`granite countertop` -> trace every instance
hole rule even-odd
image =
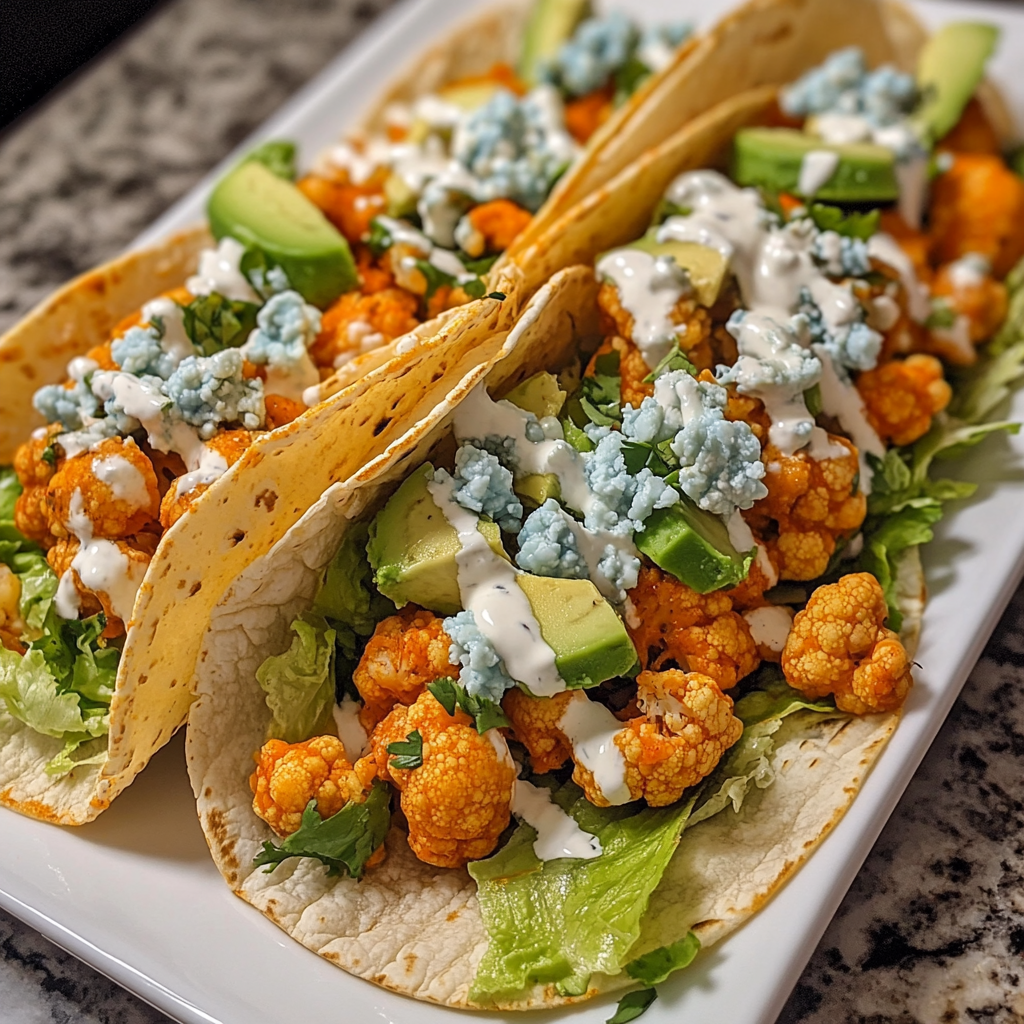
[[[117,253],[390,4],[388,0],[173,0],[0,139],[0,332],[64,279]],[[1000,1024],[1024,1021],[1024,805],[1020,799],[1024,745],[1024,589],[1016,595],[957,704],[851,889],[779,1018],[779,1024],[924,1024],[984,1021]],[[158,1024],[167,1018],[63,952],[18,921],[0,912],[0,1017],[5,1023]]]

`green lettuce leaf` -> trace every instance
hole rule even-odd
[[[7,521],[13,522],[15,502],[21,493],[22,489],[13,468],[9,467],[0,468],[0,523]]]
[[[322,617],[310,615],[294,620],[290,629],[296,634],[287,652],[267,657],[256,673],[256,679],[266,695],[266,702],[273,715],[268,731],[268,738],[278,738],[290,743],[298,742],[331,728],[335,691],[333,666],[336,632]]]
[[[839,207],[818,203],[810,205],[809,216],[820,231],[833,231],[843,236],[860,239],[865,241],[878,232],[880,223],[880,211],[876,209],[861,213],[856,211],[847,214]]]
[[[679,941],[659,948],[636,958],[626,965],[626,973],[631,977],[647,985],[653,986],[662,983],[675,971],[689,967],[702,947],[699,938],[691,931]]]
[[[366,553],[369,531],[369,522],[360,522],[352,525],[347,531],[337,553],[327,569],[324,580],[313,606],[314,614],[349,627],[360,636],[370,636],[379,622],[394,612],[394,606],[376,590],[372,583],[372,571]]]
[[[321,861],[328,869],[329,876],[345,872],[354,877],[361,877],[367,860],[383,842],[390,826],[390,789],[381,780],[374,780],[371,791],[364,803],[351,802],[329,818],[323,820],[317,811],[315,800],[311,800],[303,812],[300,828],[277,847],[270,841],[265,842],[253,862],[255,866],[265,866],[268,872],[273,871],[276,865],[292,857],[309,857]]]
[[[614,974],[621,971],[640,932],[640,924],[650,897],[671,858],[692,807],[692,801],[658,809],[629,807],[597,808],[590,804],[575,785],[568,782],[552,796],[577,822],[583,830],[599,837],[603,853],[592,860],[561,859],[541,862],[533,852],[536,830],[525,824],[518,827],[506,846],[491,858],[469,864],[469,871],[477,882],[481,911],[490,942],[470,991],[477,1000],[501,993],[516,992],[534,982],[554,983],[567,994],[585,989],[587,978],[596,971]]]

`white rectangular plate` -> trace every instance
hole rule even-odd
[[[0,905],[114,980],[182,1022],[380,1021],[395,1024],[448,1024],[460,1020],[513,1020],[509,1015],[461,1014],[397,997],[346,974],[310,953],[230,893],[210,860],[196,819],[179,736],[101,820],[77,830],[62,830],[1,811]],[[943,721],[1024,571],[1024,437],[988,440],[966,467],[950,467],[982,483],[976,500],[947,517],[925,555],[931,598],[918,660],[922,667],[903,721],[846,817],[791,883],[740,932],[700,956],[694,966],[662,987],[643,1024],[685,1020],[690,1024],[772,1024],[836,908]],[[290,137],[300,142],[307,157],[339,135],[338,111],[357,111],[424,42],[467,13],[457,0],[411,0],[393,10],[260,130],[255,138]],[[1014,73],[1024,62],[1024,12],[1006,5],[930,1],[916,5],[931,24],[956,19],[991,20],[1006,29],[993,72],[1019,116],[1024,115],[1024,78]],[[652,18],[692,18],[698,25],[726,8],[704,0],[645,0],[627,5]],[[149,242],[199,218],[213,173],[139,239]],[[567,1012],[532,1015],[530,1021],[572,1020],[577,1024],[599,1024],[611,1014],[609,1001]],[[1024,391],[1015,398],[1011,415],[1024,420]]]

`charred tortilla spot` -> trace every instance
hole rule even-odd
[[[256,496],[255,503],[255,507],[258,508],[265,506],[268,512],[273,512],[278,499],[278,494],[274,491],[270,489],[265,489]]]

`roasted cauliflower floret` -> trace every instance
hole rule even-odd
[[[685,670],[708,676],[724,689],[730,688],[756,668],[760,661],[747,623],[734,611],[731,599],[723,590],[700,595],[672,576],[656,568],[646,566],[641,569],[637,586],[628,594],[635,615],[628,616],[627,627],[644,667],[659,670],[671,661]],[[628,625],[629,621],[639,621],[636,627]]]
[[[47,502],[48,485],[28,485],[16,499],[14,511],[14,523],[19,532],[32,541],[47,550],[57,539],[50,530],[50,514]]]
[[[47,561],[58,577],[68,573],[78,595],[79,618],[86,618],[102,610],[107,620],[102,636],[107,639],[123,635],[131,615],[135,595],[144,578],[158,542],[158,536],[150,533],[143,533],[133,537],[114,540],[98,540],[96,544],[112,545],[117,551],[101,552],[96,561],[106,569],[115,558],[120,564],[115,565],[114,578],[119,582],[114,595],[102,589],[87,574],[85,580],[73,562],[82,550],[82,543],[75,537],[60,539],[47,551]]]
[[[351,184],[346,180],[338,180],[314,174],[307,175],[297,182],[297,186],[325,215],[342,233],[350,243],[354,244],[364,240],[369,233],[372,219],[387,212],[387,201],[383,191],[383,180],[386,175],[386,170],[375,175],[365,184]]]
[[[265,397],[266,417],[267,428],[272,430],[292,422],[304,413],[308,407],[303,403],[278,394],[267,394]]]
[[[812,595],[807,605],[796,617],[782,656],[782,669],[789,684],[813,698],[834,693],[838,709],[856,714],[891,711],[902,705],[912,684],[910,660],[897,634],[883,626],[888,612],[882,589],[876,579],[867,573],[845,575],[836,583],[819,587]]]
[[[691,296],[683,296],[669,315],[672,322],[678,325],[678,347],[699,370],[714,368],[714,357],[711,344],[712,323],[710,313]],[[633,333],[634,317],[622,304],[618,290],[614,284],[605,281],[598,292],[598,304],[601,312],[602,332],[605,336],[616,335],[635,344]],[[628,401],[638,407],[639,401],[631,402],[624,389],[622,400],[624,405]],[[641,380],[652,370],[644,364],[644,371],[639,376]]]
[[[375,767],[371,760],[363,759],[354,768],[345,758],[344,746],[336,736],[324,735],[293,744],[277,739],[268,740],[254,756],[257,766],[250,778],[250,786],[254,794],[253,809],[280,836],[290,835],[300,828],[302,814],[311,799],[316,799],[318,812],[324,819],[338,812],[350,801],[363,802],[374,777]]]
[[[360,717],[365,728],[370,732],[397,704],[412,705],[424,691],[427,684],[443,677],[458,678],[459,666],[451,664],[449,652],[452,640],[443,630],[443,620],[428,611],[409,607],[381,621],[368,642],[353,675],[353,680],[364,702]]]
[[[817,578],[825,571],[840,536],[852,533],[860,527],[866,514],[866,497],[858,487],[859,471],[858,452],[852,443],[841,437],[829,435],[829,443],[847,449],[845,454],[819,460],[813,459],[807,451],[784,457],[771,443],[764,449],[763,460],[767,470],[764,480],[769,492],[767,497],[756,503],[746,517],[758,535],[766,537],[771,558],[783,580],[808,580]]]
[[[627,722],[613,740],[626,761],[626,779],[633,799],[645,799],[649,806],[665,806],[678,800],[685,789],[697,784],[715,768],[726,750],[738,740],[743,730],[742,722],[732,714],[733,702],[711,677],[669,669],[663,672],[642,672],[638,678],[638,701],[643,715]],[[585,780],[591,774],[578,766],[573,778],[586,789]]]
[[[572,691],[566,691],[549,698],[534,697],[517,688],[511,688],[502,698],[502,707],[510,721],[514,738],[526,746],[530,756],[531,766],[535,773],[542,774],[561,767],[571,756],[571,749],[558,723],[572,697]]]
[[[417,297],[399,288],[391,287],[368,294],[350,292],[341,296],[324,314],[320,333],[310,349],[310,355],[318,366],[337,367],[362,353],[382,346],[414,329],[419,323],[417,313],[419,302]]]
[[[151,462],[133,441],[115,437],[103,441],[88,451],[65,461],[48,485],[47,498],[50,531],[58,538],[73,535],[112,539],[123,538],[139,533],[156,520],[159,514],[159,494],[156,476]]]
[[[947,406],[952,396],[951,388],[944,378],[942,364],[933,356],[918,353],[901,360],[892,361],[860,374],[855,384],[864,402],[868,421],[884,442],[901,446],[910,444],[924,435],[930,428],[933,416]]]
[[[170,529],[182,515],[192,510],[199,499],[212,485],[211,481],[190,483],[187,477],[181,477],[171,485],[164,495],[160,505],[160,522],[164,530]],[[255,435],[247,430],[239,428],[234,430],[222,431],[205,443],[207,448],[221,456],[227,468],[233,466],[253,443]]]
[[[515,240],[530,224],[532,216],[528,211],[507,199],[498,199],[475,206],[467,215],[470,225],[483,239],[484,253],[499,253],[509,248]]]
[[[943,298],[959,322],[951,329],[932,329],[928,336],[930,349],[949,362],[967,366],[977,360],[974,347],[991,338],[1007,316],[1008,296],[1006,286],[991,276],[984,258],[969,256],[957,263],[946,264],[939,268],[933,280],[932,295]],[[966,328],[959,326],[965,322]]]
[[[410,707],[397,706],[377,728],[372,737],[373,753],[379,776],[394,783],[401,793],[401,806],[409,827],[409,846],[420,860],[439,867],[456,868],[491,854],[510,819],[510,809],[516,770],[504,740],[497,729],[478,734],[469,716],[459,710],[451,717],[429,691],[421,694]],[[417,768],[397,769],[386,750],[390,743],[405,741],[415,731],[422,737],[422,764]]]
[[[1024,254],[1024,237],[1019,228],[1024,219],[1024,181],[1008,168],[1000,155],[977,153],[958,153],[953,155],[952,165],[935,179],[932,188],[930,211],[932,257],[939,263],[947,263],[971,253],[982,255],[990,261],[997,279],[1004,277]]]
[[[63,430],[60,424],[54,423],[33,433],[29,440],[19,446],[15,455],[13,467],[20,483],[24,487],[47,485],[63,461],[63,452],[53,444]]]

